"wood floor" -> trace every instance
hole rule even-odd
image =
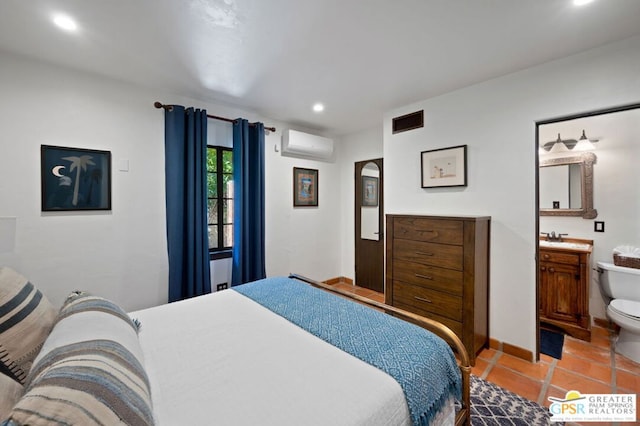
[[[564,398],[568,390],[575,390],[587,394],[600,394],[619,393],[636,394],[640,405],[640,365],[614,352],[612,348],[608,329],[595,326],[592,330],[592,339],[590,343],[566,336],[561,361],[543,354],[539,363],[532,363],[493,349],[485,349],[480,353],[472,372],[475,375],[547,407],[551,404],[547,397]],[[370,290],[345,283],[335,283],[335,287],[384,303],[384,295]],[[583,425],[612,425],[612,423],[588,422]]]

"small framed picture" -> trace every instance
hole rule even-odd
[[[367,176],[362,176],[362,206],[367,206],[374,207],[378,206],[378,185],[379,180],[377,177]]]
[[[318,169],[308,169],[293,167],[293,207],[318,207]]]
[[[111,152],[86,149],[41,145],[41,211],[110,210],[111,210]]]
[[[467,145],[452,147],[426,151],[421,152],[421,188],[467,186],[467,164],[466,155]]]

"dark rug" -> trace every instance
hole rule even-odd
[[[540,329],[540,349],[541,353],[545,354],[557,359],[561,359],[562,355],[564,339],[564,334],[544,329]]]
[[[531,426],[535,425],[546,426],[550,424],[550,414],[548,409],[498,386],[472,375],[471,376],[470,392],[471,396],[471,422],[473,426],[500,426],[504,425]],[[560,426],[561,423],[554,423]]]

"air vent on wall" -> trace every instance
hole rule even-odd
[[[392,132],[393,134],[415,129],[424,127],[424,112],[425,111],[421,110],[416,112],[405,115],[398,117],[392,118]]]

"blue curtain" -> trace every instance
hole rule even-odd
[[[232,286],[264,278],[266,277],[265,268],[265,188],[264,165],[264,125],[260,123],[249,124],[248,120],[238,119],[233,124],[233,169],[234,191],[234,229],[232,279]]]
[[[211,292],[209,265],[207,213],[206,161],[207,145],[207,111],[175,105],[169,110],[165,110],[165,163],[167,236],[169,267],[169,302],[175,301]]]

